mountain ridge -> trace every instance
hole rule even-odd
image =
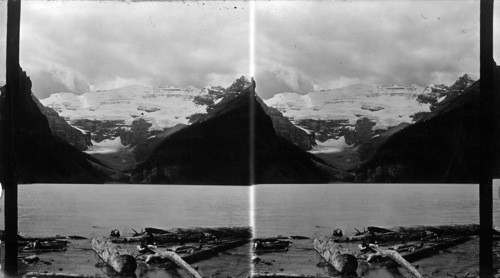
[[[481,163],[480,159],[481,139],[481,116],[482,105],[479,88],[479,81],[471,85],[466,75],[465,78],[459,79],[451,88],[454,92],[437,104],[432,111],[415,123],[388,137],[370,159],[361,165],[357,172],[355,181],[360,182],[439,183],[479,183]],[[500,173],[500,160],[498,139],[500,132],[500,124],[497,118],[493,123],[494,142],[492,151],[494,163],[494,176],[498,177]],[[496,95],[495,106],[499,107],[500,99]],[[500,68],[496,67],[496,76],[500,76]],[[500,79],[496,79],[496,89],[500,86]]]
[[[19,102],[16,113],[17,115],[17,123],[13,130],[15,141],[14,156],[16,168],[16,175],[19,183],[102,183],[110,179],[105,172],[106,166],[96,159],[86,154],[82,153],[77,149],[57,136],[52,134],[47,117],[44,116],[33,99],[31,90],[32,86],[31,80],[21,68],[19,68],[20,78],[20,89],[17,95]],[[6,105],[5,98],[5,87],[1,87],[0,101],[1,111],[6,111],[2,108]],[[0,167],[3,167],[3,159]],[[0,125],[4,125],[1,120]]]
[[[256,183],[299,183],[303,182],[312,183],[323,183],[331,181],[332,175],[319,168],[315,163],[321,163],[320,159],[315,158],[298,147],[277,135],[271,119],[257,101],[255,93],[255,85],[253,84],[234,97],[218,104],[208,116],[170,135],[161,142],[146,161],[138,165],[132,172],[132,182],[162,183],[203,184],[233,184],[248,185]],[[252,154],[251,140],[255,140],[253,144],[254,155]],[[255,129],[251,132],[252,120]],[[255,158],[253,167],[251,157]]]

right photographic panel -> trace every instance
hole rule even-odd
[[[295,159],[266,163],[274,158],[267,149],[259,149],[263,137],[257,138],[255,164],[254,210],[253,277],[465,277],[479,276],[479,181],[481,170],[481,136],[479,88],[479,1],[434,1],[274,2],[255,2],[255,91],[272,121],[275,132],[282,141],[294,144]],[[494,225],[500,225],[498,198],[494,199]],[[494,240],[494,271],[500,266],[496,255],[500,249]],[[499,193],[495,182],[494,197]]]

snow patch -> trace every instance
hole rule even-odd
[[[74,125],[71,125],[71,126],[84,134],[88,134],[90,132],[87,130],[85,130]]]
[[[213,104],[215,105],[219,103],[223,98],[221,98],[223,97],[219,98],[215,100],[214,100]]]
[[[443,101],[447,96],[446,95],[441,97],[437,100],[437,103],[439,103]]]
[[[337,139],[328,139],[328,140],[324,142],[316,141],[318,146],[314,146],[312,150],[308,152],[313,154],[322,153],[335,153],[340,152],[344,149],[349,146],[345,141],[345,139],[343,135],[342,137],[341,137]]]
[[[313,131],[300,126],[293,122],[292,122],[296,127],[304,131],[308,134],[311,134]]]
[[[97,142],[93,140],[92,141],[93,146],[92,146],[86,151],[84,151],[88,154],[100,153],[101,154],[114,153],[122,149],[127,147],[122,144],[120,136],[113,139],[107,139],[100,142]]]

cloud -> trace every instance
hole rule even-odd
[[[137,83],[153,86],[162,86],[166,85],[203,87],[212,81],[223,81],[229,83],[243,74],[247,74],[249,68],[248,49],[248,2],[148,2],[136,3],[114,2],[49,2],[29,1],[23,3],[21,27],[21,65],[35,81],[33,85],[34,93],[41,97],[63,90],[79,93],[83,93],[90,88],[100,89]]]
[[[77,77],[73,76],[68,72],[63,72],[53,69],[51,70],[45,70],[37,71],[30,75],[31,80],[33,85],[32,92],[37,95],[37,97],[42,99],[48,97],[51,93],[56,92],[71,92],[75,93],[82,92],[87,92],[91,90],[87,82]]]
[[[357,82],[380,84],[426,85],[432,82],[451,83],[465,73],[475,73],[479,71],[479,1],[444,1],[440,2],[394,1],[367,1],[275,2],[271,1],[257,4],[256,48],[257,72],[265,73],[267,78],[259,81],[259,94],[265,98],[270,97],[276,93],[288,90],[304,93],[311,91],[309,87],[324,88],[349,85]],[[304,81],[298,86],[297,77]]]
[[[99,89],[136,83],[153,86],[173,85],[186,86],[227,85],[249,70],[249,3],[224,1],[148,2],[107,2],[23,1],[21,19],[21,64],[34,81],[34,92],[41,98],[60,91],[81,93],[92,88]],[[306,92],[320,88],[324,89],[349,85],[360,82],[375,84],[427,85],[432,82],[449,84],[465,73],[479,74],[479,1],[256,1],[256,19],[255,64],[258,93],[265,98],[284,91]],[[0,33],[0,63],[5,65],[5,47],[6,1],[0,1]],[[5,83],[5,68],[0,66],[0,83]],[[499,42],[500,30],[495,27],[494,40]],[[495,8],[495,21],[500,20],[500,8]],[[500,48],[495,47],[495,59],[500,60]]]

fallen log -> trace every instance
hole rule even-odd
[[[301,240],[310,239],[309,237],[297,235],[293,235],[295,236],[281,236],[271,237],[257,238],[253,238],[252,241],[254,242],[258,241],[263,242],[271,242],[281,240],[292,239],[297,240]]]
[[[125,237],[113,238],[111,239],[112,243],[129,243],[140,242],[144,240],[149,236],[146,235],[138,235],[140,236]]]
[[[27,256],[23,258],[22,257],[22,261],[23,261],[28,264],[35,263],[39,261],[41,259],[38,256],[34,255],[29,255],[31,256]]]
[[[258,240],[253,240],[254,244],[253,245],[253,249],[256,250],[261,250],[280,249],[287,249],[287,248],[292,242],[285,240],[279,240],[263,241],[256,239]]]
[[[255,250],[254,248],[253,252],[256,254],[272,253],[287,252],[288,252],[288,248],[284,248],[280,249],[259,249]]]
[[[127,250],[123,249],[117,245],[113,243],[108,239],[104,237],[94,237],[92,240],[92,247],[95,252],[100,256],[102,260],[112,267],[118,274],[130,274],[134,273],[137,267],[137,262],[133,255]]]
[[[427,225],[405,226],[397,226],[389,228],[372,227],[368,227],[367,230],[370,231],[379,232],[385,230],[388,232],[394,232],[402,234],[412,234],[425,232],[429,231],[435,233],[439,236],[460,234],[461,235],[476,235],[480,232],[478,224],[453,224],[451,225],[443,225],[431,226]]]
[[[252,241],[255,242],[259,241],[262,242],[273,242],[281,240],[290,239],[290,237],[282,236],[276,236],[278,237],[273,237],[257,238],[253,238]]]
[[[374,244],[369,244],[369,248],[370,248],[376,252],[376,253],[370,255],[368,259],[366,260],[369,262],[373,260],[377,257],[385,257],[390,258],[405,268],[414,276],[418,278],[422,278],[422,276],[415,268],[412,264],[407,261],[397,252],[393,250],[384,250]]]
[[[113,243],[123,243],[140,242],[151,238],[158,244],[181,242],[185,243],[188,242],[203,242],[226,239],[246,238],[250,239],[252,235],[250,227],[229,227],[207,228],[198,227],[196,228],[179,228],[167,230],[147,227],[144,232],[140,233],[135,232],[133,236],[129,237],[112,238]]]
[[[457,245],[469,241],[474,237],[448,237],[450,238],[441,239],[429,242],[415,242],[403,245],[389,246],[388,249],[393,250],[399,253],[404,259],[410,263],[440,253],[440,251]],[[397,262],[393,260],[389,259],[377,262],[378,265],[385,267],[393,267],[397,266]],[[362,254],[358,255],[358,259],[366,260],[368,258],[372,262],[377,257],[373,258],[369,257],[373,254]],[[359,246],[362,252],[371,251],[375,252],[367,246],[360,244]],[[381,256],[378,257],[383,258]]]
[[[290,239],[303,240],[310,239],[309,237],[297,235],[293,235],[295,236],[289,236]]]
[[[423,225],[413,226],[399,226],[387,228],[375,227],[368,227],[364,233],[359,232],[353,235],[346,236],[334,239],[338,242],[356,242],[368,240],[375,240],[379,242],[388,242],[397,241],[401,242],[427,240],[452,236],[470,236],[479,234],[479,225],[475,224],[456,224],[452,225],[425,226]]]
[[[290,273],[254,273],[249,276],[246,277],[249,278],[331,278],[329,277],[323,277],[315,275],[300,274]]]
[[[357,258],[347,250],[341,247],[331,239],[327,237],[318,237],[314,239],[314,247],[324,260],[334,267],[335,270],[342,274],[355,274],[358,266]]]
[[[191,253],[185,253],[180,255],[183,260],[190,264],[206,259],[210,258],[217,255],[221,252],[238,247],[247,243],[251,240],[247,239],[236,239],[234,240],[229,240],[220,242],[217,244],[203,244],[203,246],[197,250],[195,250]],[[137,257],[138,260],[147,260],[147,255],[142,255]]]
[[[246,238],[250,239],[252,236],[252,232],[250,227],[225,227],[207,228],[198,227],[194,228],[181,229],[179,228],[174,230],[173,233],[180,239],[184,242],[197,242],[201,240],[214,239],[212,238],[223,239]]]
[[[425,258],[433,255],[439,253],[439,251],[459,244],[463,243],[472,239],[471,237],[460,237],[458,238],[451,238],[446,240],[438,241],[423,247],[422,249],[413,251],[403,255],[403,256],[407,261],[411,262]]]
[[[55,241],[40,241],[36,240],[31,242],[25,243],[24,247],[23,247],[22,251],[30,251],[28,252],[41,251],[39,252],[56,250],[59,251],[65,251],[66,247],[69,242],[67,241],[53,240]]]
[[[18,241],[52,241],[70,239],[87,239],[87,238],[80,236],[75,235],[65,236],[58,235],[54,236],[44,236],[46,237],[40,236],[33,236],[27,235],[20,233],[18,233]]]
[[[187,255],[182,257],[186,262],[191,263],[197,262],[218,255],[218,253],[231,249],[232,249],[245,244],[249,242],[249,239],[234,239],[236,240],[231,240],[220,242],[216,245],[212,247],[208,248],[204,248],[201,250]]]
[[[127,237],[123,237],[111,238],[112,243],[133,243],[147,241],[153,241],[160,244],[171,243],[182,241],[178,237],[172,234],[148,234],[144,233],[144,234],[137,236]]]
[[[29,272],[22,276],[24,278],[96,278],[99,276],[92,275],[88,275],[76,274],[68,273],[40,272]]]
[[[156,234],[169,234],[173,232],[171,232],[163,229],[148,227],[147,227],[144,229],[146,233],[153,234],[153,233]]]
[[[150,262],[152,259],[156,258],[167,259],[173,262],[180,267],[187,271],[190,276],[194,278],[202,278],[202,276],[200,275],[187,263],[178,255],[174,252],[170,251],[161,251],[157,248],[154,246],[149,245],[151,246],[148,246],[149,249],[155,252],[155,254],[149,255],[147,255],[146,263]]]

